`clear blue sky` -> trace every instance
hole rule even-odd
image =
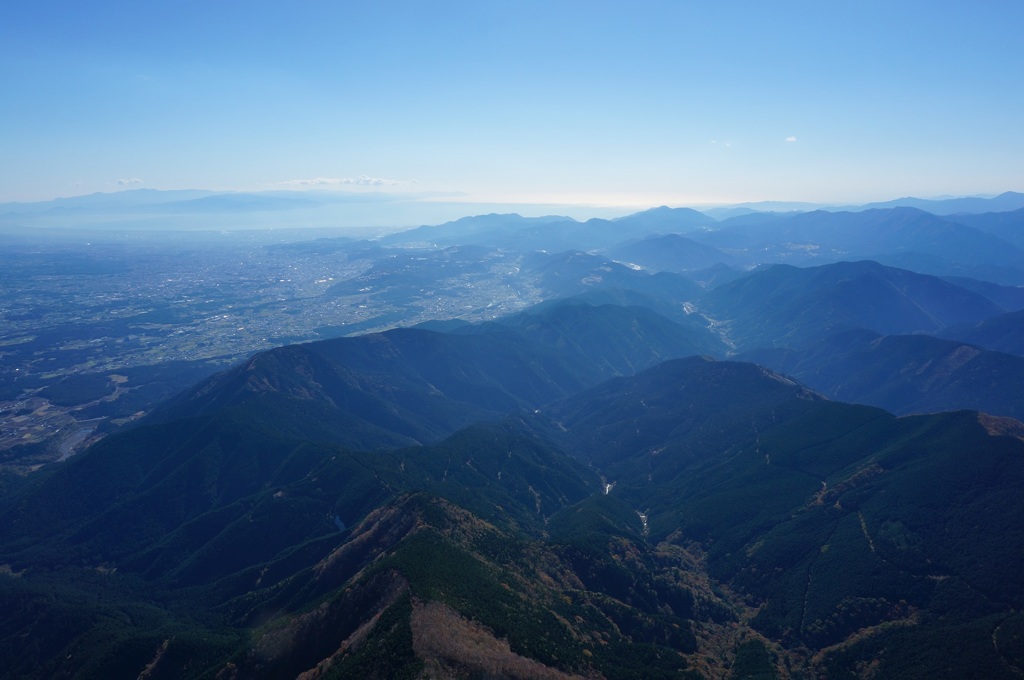
[[[253,190],[300,188],[451,194],[469,201],[676,205],[772,199],[847,202],[1024,190],[1024,1],[723,1],[623,2],[534,0],[265,2],[236,0],[99,2],[7,2],[0,15],[0,202],[36,200],[136,187]]]

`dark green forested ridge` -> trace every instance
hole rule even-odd
[[[272,350],[204,383],[169,403],[157,416],[13,487],[0,498],[0,604],[12,614],[0,622],[0,677],[292,677],[312,671],[320,677],[850,677],[870,668],[875,677],[1014,677],[1024,669],[1020,611],[1024,604],[1024,505],[1024,445],[1016,423],[965,410],[899,418],[879,408],[831,401],[791,378],[757,365],[695,356],[675,358],[625,376],[692,335],[684,327],[633,309],[574,304],[543,307],[492,328],[458,328],[451,334],[412,329]]]
[[[834,399],[878,406],[898,414],[926,413],[967,408],[1024,420],[1024,403],[1019,387],[1024,379],[1024,358],[950,340],[945,340],[922,334],[882,336],[867,330],[848,330],[827,337],[820,342],[797,350],[792,348],[764,348],[743,353],[740,358],[764,365],[794,377]]]
[[[857,261],[802,268],[786,265],[764,266],[744,277],[714,289],[698,300],[699,309],[715,318],[732,320],[731,337],[741,351],[761,347],[800,347],[817,342],[835,332],[852,329],[867,329],[885,335],[921,332],[936,333],[949,326],[962,323],[976,323],[1002,313],[1003,309],[980,294],[934,277],[869,261]]]

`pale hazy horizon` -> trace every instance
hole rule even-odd
[[[593,2],[292,3],[19,3],[8,8],[0,28],[0,83],[9,103],[0,112],[0,203],[36,201],[136,188],[250,191],[325,189],[407,195],[410,201],[505,205],[546,205],[615,212],[662,205],[701,206],[773,200],[842,205],[916,196],[995,194],[1024,187],[1023,90],[1015,84],[1024,67],[1018,32],[1024,21],[1024,4],[1007,0],[975,4],[919,1],[827,3]]]

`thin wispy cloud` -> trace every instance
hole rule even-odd
[[[295,179],[278,182],[279,185],[292,186],[393,186],[403,184],[402,181],[390,179],[366,176],[366,175],[348,178],[334,178],[320,177],[308,179]]]
[[[785,141],[789,143],[793,143],[797,142],[797,137],[795,136],[789,136],[785,138]]]
[[[133,186],[138,185],[143,183],[143,180],[139,178],[123,178],[116,180],[116,184],[123,187],[128,186]]]

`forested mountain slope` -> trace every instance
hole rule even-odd
[[[1024,477],[1024,427],[969,411],[899,419],[880,409],[832,402],[790,379],[755,365],[694,357],[672,361],[577,392],[534,411],[517,410],[500,423],[473,425],[431,445],[358,453],[327,442],[322,430],[303,435],[303,404],[333,394],[330,384],[312,398],[296,390],[320,382],[297,372],[273,385],[299,406],[291,419],[265,407],[266,392],[245,398],[238,376],[207,384],[199,415],[144,426],[109,438],[4,498],[0,511],[0,598],[10,615],[0,627],[0,650],[7,676],[158,677],[382,677],[472,674],[513,677],[722,677],[732,664],[769,677],[855,674],[866,663],[882,678],[923,672],[933,677],[1013,677],[1024,663],[1017,636],[1024,625],[1019,554],[1024,547],[1024,511],[1016,496]],[[355,354],[363,372],[406,358]],[[954,659],[938,652],[955,643],[961,651]]]

